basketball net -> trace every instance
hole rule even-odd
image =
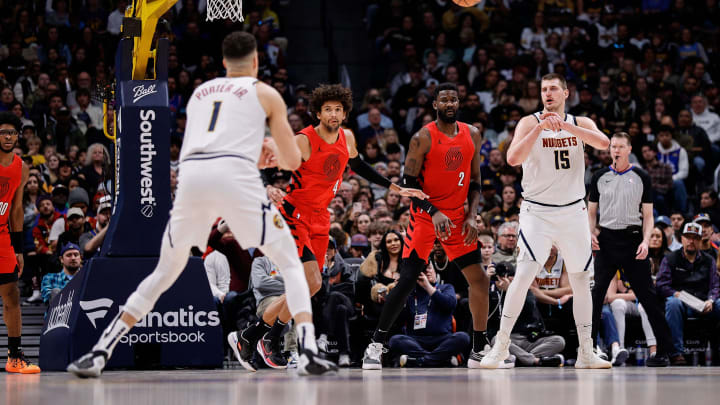
[[[233,21],[240,22],[244,21],[242,13],[242,0],[207,0],[207,20],[212,21],[216,19],[229,19]]]

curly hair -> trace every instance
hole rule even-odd
[[[322,84],[313,90],[311,97],[310,108],[313,113],[318,113],[321,111],[323,104],[329,101],[336,101],[341,103],[346,114],[348,114],[351,110],[353,105],[352,96],[352,92],[350,89],[346,88],[339,84]]]

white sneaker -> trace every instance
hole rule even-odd
[[[504,365],[506,359],[510,357],[509,351],[510,339],[508,335],[502,332],[498,332],[496,336],[496,341],[494,345],[487,355],[484,356],[480,362],[479,368],[490,369],[502,368],[499,366]],[[512,367],[501,367],[504,368],[510,368],[514,367],[514,361]]]
[[[338,360],[338,366],[341,367],[349,367],[350,365],[350,358],[348,354],[340,354]]]
[[[295,369],[298,367],[299,355],[297,351],[291,351],[290,353],[290,357],[288,361],[287,368],[290,369]]]
[[[103,351],[95,351],[88,353],[76,360],[67,367],[67,371],[81,378],[96,378],[101,375],[106,364],[108,357],[107,353]]]
[[[374,342],[369,344],[365,351],[362,368],[364,370],[382,370],[382,355],[385,351],[384,347],[382,343],[376,343]]]
[[[608,369],[612,367],[611,363],[600,358],[593,350],[592,341],[585,343],[581,343],[578,349],[578,356],[575,365],[575,369]]]
[[[482,368],[481,363],[482,359],[489,354],[492,349],[491,345],[486,345],[482,351],[478,352],[471,350],[470,356],[468,360],[467,367],[470,369],[478,369]],[[514,355],[510,354],[497,368],[502,369],[507,369],[514,368],[516,359]]]
[[[602,359],[607,361],[609,359],[607,355],[598,344],[595,349],[595,354],[601,358]]]
[[[38,303],[42,302],[42,296],[40,291],[38,290],[33,290],[32,295],[26,299],[26,302],[31,303]]]
[[[613,366],[620,366],[624,365],[629,355],[628,351],[624,348],[617,347],[613,347],[611,351],[612,351],[612,358],[611,362]]]

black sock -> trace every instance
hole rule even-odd
[[[18,356],[21,349],[21,337],[19,336],[17,337],[8,337],[8,346],[9,354],[14,357]]]
[[[473,344],[472,350],[477,353],[483,350],[485,345],[489,345],[490,343],[487,336],[487,331],[479,331],[473,330],[472,335],[472,346]]]
[[[374,333],[372,338],[372,342],[385,344],[387,340],[387,331],[382,331],[384,330],[377,329]]]
[[[258,322],[241,332],[242,337],[250,341],[256,341],[271,329],[271,326],[266,324],[262,318]]]
[[[277,319],[267,334],[267,338],[274,342],[278,340],[281,336],[283,331],[284,331],[287,324]]]

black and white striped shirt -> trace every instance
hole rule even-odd
[[[651,180],[649,176],[644,170],[631,165],[628,169],[622,172],[617,172],[611,166],[601,169],[594,173],[590,187],[589,201],[599,203],[599,227],[615,230],[621,230],[633,226],[642,226],[642,203],[653,203]]]

